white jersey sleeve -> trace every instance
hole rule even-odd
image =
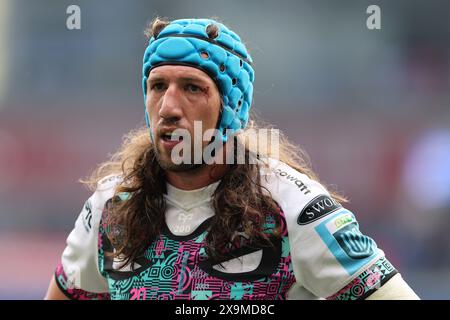
[[[106,201],[113,196],[115,188],[119,179],[115,176],[109,176],[99,182],[96,190],[91,197],[87,200],[76,221],[74,228],[69,235],[67,239],[67,244],[62,254],[60,266],[57,268],[56,277],[57,283],[66,295],[73,297],[73,290],[79,289],[88,293],[104,293],[108,292],[108,287],[106,278],[102,275],[99,269],[98,256],[98,247],[99,225]],[[79,298],[79,292],[76,298]]]
[[[265,176],[266,187],[284,212],[288,231],[288,235],[294,273],[297,281],[297,286],[301,286],[319,298],[328,298],[338,293],[347,294],[344,289],[355,279],[359,282],[354,285],[360,285],[359,276],[367,277],[372,276],[372,286],[380,284],[374,280],[371,268],[378,260],[381,265],[376,267],[380,274],[389,273],[391,278],[394,274],[393,270],[384,270],[384,252],[378,248],[374,241],[360,232],[358,223],[353,213],[343,207],[331,197],[328,191],[319,183],[283,163],[273,160],[270,171]],[[356,289],[362,291],[357,294],[362,296],[373,288],[365,287]],[[393,268],[387,261],[386,268]],[[298,298],[290,296],[290,300]]]

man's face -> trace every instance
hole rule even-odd
[[[173,65],[166,65],[152,69],[147,80],[147,90],[146,107],[149,117],[151,131],[158,160],[163,169],[171,171],[186,171],[194,168],[194,121],[201,121],[202,125],[201,139],[205,130],[214,129],[218,120],[221,103],[219,91],[211,78],[204,72],[193,67]],[[191,135],[191,159],[190,164],[174,164],[171,158],[171,151],[178,141],[172,141],[167,135],[176,129],[186,129]],[[209,142],[202,142],[203,149]]]

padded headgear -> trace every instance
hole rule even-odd
[[[252,60],[239,36],[222,24],[210,19],[182,19],[172,21],[155,37],[150,38],[148,46],[145,51],[143,59],[143,75],[142,84],[145,104],[147,89],[147,79],[150,72],[153,68],[163,65],[185,65],[201,69],[213,79],[219,89],[223,103],[220,118],[218,122],[218,128],[222,135],[222,140],[227,142],[227,128],[229,133],[234,133],[241,129],[245,128],[248,122],[249,112],[252,102],[253,93],[254,71],[252,67]],[[214,38],[208,37],[207,29],[210,24],[218,26],[218,35]],[[147,126],[150,126],[147,111],[145,111]]]

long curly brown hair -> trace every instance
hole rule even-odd
[[[159,234],[164,224],[166,206],[164,196],[166,189],[165,173],[158,163],[154,147],[151,142],[148,128],[144,127],[127,133],[120,148],[110,159],[99,166],[88,179],[80,180],[93,190],[97,187],[97,183],[106,176],[115,175],[121,176],[121,181],[116,188],[114,197],[105,222],[113,232],[108,232],[108,236],[116,250],[115,257],[121,257],[125,265],[143,255],[146,249]],[[274,150],[269,145],[264,154],[258,154],[259,161],[255,163],[235,164],[229,165],[229,169],[221,179],[212,197],[212,205],[216,214],[211,221],[210,228],[205,241],[205,251],[211,257],[220,258],[224,252],[236,247],[234,236],[237,232],[245,232],[250,243],[261,246],[270,245],[269,236],[263,229],[268,213],[275,218],[276,224],[273,235],[279,235],[281,217],[277,203],[273,200],[268,190],[264,188],[261,174],[262,166],[269,166],[265,159],[272,157]],[[299,147],[289,142],[281,132],[278,148],[279,160],[312,179],[319,180],[310,168],[307,156]],[[247,159],[253,151],[247,147],[252,144],[252,139],[259,139],[253,132],[259,127],[251,120],[247,129],[237,137],[237,143],[243,143]],[[331,191],[331,196],[339,202],[347,202],[344,198]],[[128,196],[119,197],[124,194]]]
[[[262,137],[253,133],[261,128],[271,129],[268,125],[261,126],[252,120],[246,130],[236,137],[236,142],[244,145],[246,160],[251,156],[257,156],[260,160],[255,163],[235,164],[229,165],[228,170],[221,180],[212,197],[212,205],[216,213],[212,220],[205,241],[205,250],[210,257],[220,258],[225,251],[231,250],[237,246],[234,237],[237,232],[244,232],[248,237],[247,241],[255,245],[263,246],[270,245],[269,236],[263,229],[268,213],[275,218],[275,227],[272,234],[278,237],[280,233],[281,217],[278,205],[262,185],[261,166],[269,166],[264,160],[275,156],[281,161],[314,180],[319,180],[311,169],[306,154],[297,146],[291,143],[283,134],[279,132],[277,149],[271,144],[271,140],[254,142]],[[149,245],[159,235],[164,223],[166,206],[164,196],[166,189],[165,173],[158,162],[155,149],[151,142],[148,128],[144,127],[127,133],[120,149],[107,161],[100,165],[89,178],[81,181],[95,190],[99,181],[110,175],[120,175],[122,180],[116,189],[105,223],[112,232],[108,232],[108,237],[116,250],[113,256],[122,258],[125,266],[144,254]],[[156,18],[150,25],[147,36],[157,35],[169,22]],[[252,144],[269,146],[263,150],[259,150],[257,155],[253,154]],[[347,201],[337,194],[330,192],[337,201],[342,202]],[[257,117],[252,112],[252,119]],[[119,197],[125,193],[126,197]]]

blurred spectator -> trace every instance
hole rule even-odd
[[[402,185],[404,192],[400,207],[402,226],[411,233],[409,238],[417,239],[415,245],[411,245],[409,250],[417,253],[417,264],[428,267],[439,268],[450,267],[450,159],[450,128],[431,128],[421,133],[415,140],[406,156],[402,179]]]

